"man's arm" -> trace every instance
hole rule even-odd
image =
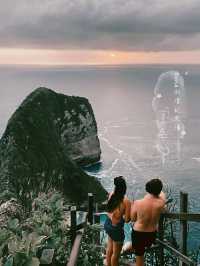
[[[137,201],[133,201],[135,202],[132,202],[131,207],[131,221],[136,221],[137,219]]]
[[[161,213],[162,212],[163,213],[167,211],[166,198],[166,196],[164,192],[162,190],[159,196],[163,201],[163,205]]]
[[[164,192],[162,190],[159,196],[166,204],[166,196]]]

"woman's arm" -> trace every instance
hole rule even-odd
[[[126,198],[124,204],[125,202],[125,213],[124,218],[126,223],[128,223],[130,220],[130,216],[131,206],[131,202],[127,199]]]

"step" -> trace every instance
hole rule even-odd
[[[136,264],[135,263],[130,261],[131,260],[120,260],[120,266],[135,266]]]
[[[136,266],[136,264],[135,263],[130,261],[131,260],[124,259],[120,259],[120,261],[119,265],[122,266]],[[106,266],[106,262],[104,259],[104,265]]]

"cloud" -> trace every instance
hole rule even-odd
[[[111,0],[35,0],[31,1],[23,0],[18,0],[13,4],[13,0],[7,0],[1,4],[0,17],[0,47],[15,47],[57,49],[105,49],[135,51],[162,51],[191,50],[200,49],[200,2],[197,0],[183,0],[179,2],[172,0]]]

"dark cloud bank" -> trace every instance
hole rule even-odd
[[[16,1],[10,0],[1,3],[0,16],[0,47],[15,47],[38,48],[63,49],[109,49],[135,51],[155,51],[194,50],[200,48],[200,4],[199,0],[184,0],[180,1],[168,0],[80,0],[35,0],[33,1],[21,0]]]

